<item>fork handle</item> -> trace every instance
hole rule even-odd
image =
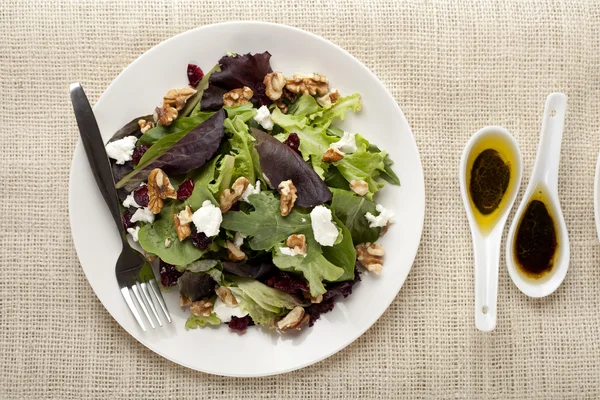
[[[122,240],[126,243],[126,233],[122,222],[118,198],[113,178],[111,166],[105,148],[95,117],[88,99],[83,89],[79,83],[75,83],[70,86],[71,98],[81,138],[89,163],[97,184],[119,231]]]

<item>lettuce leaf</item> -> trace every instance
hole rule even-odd
[[[264,173],[273,187],[277,188],[280,182],[291,179],[297,190],[297,196],[296,205],[303,207],[313,207],[331,200],[331,193],[327,186],[312,168],[306,164],[302,158],[292,149],[275,138],[257,129],[253,129],[253,134],[256,138],[255,148],[260,158],[260,164]]]
[[[374,243],[379,238],[380,234],[381,228],[373,228],[369,227],[369,223],[365,217],[365,213],[369,212],[375,215],[377,214],[376,207],[374,203],[366,198],[356,195],[350,191],[337,189],[332,189],[333,194],[333,198],[331,207],[344,226],[348,229],[355,245],[368,242]]]
[[[349,96],[340,98],[334,105],[329,108],[324,110],[321,115],[315,117],[312,122],[316,126],[326,129],[329,127],[335,118],[345,119],[346,112],[350,110],[357,112],[361,110],[362,106],[362,102],[360,94],[356,93]]]
[[[220,71],[213,73],[209,80],[209,85],[201,99],[201,109],[214,111],[220,109],[223,105],[223,94],[231,90],[246,86],[254,91],[254,95],[251,100],[254,105],[258,107],[271,104],[270,100],[264,93],[265,88],[263,82],[265,75],[271,72],[270,60],[271,54],[267,51],[263,53],[228,56],[222,57],[219,61]]]
[[[176,119],[171,125],[167,126],[159,125],[149,130],[140,137],[138,141],[138,145],[146,145],[150,146],[166,136],[173,134],[182,134],[184,135],[192,130],[211,117],[215,112],[204,112],[192,116]]]
[[[195,329],[199,327],[203,327],[207,325],[218,325],[222,322],[216,315],[215,313],[211,313],[211,315],[207,317],[205,316],[201,316],[191,315],[187,320],[185,324],[186,330]]]
[[[225,155],[219,159],[218,166],[216,172],[216,178],[214,182],[210,183],[208,187],[213,194],[218,197],[222,191],[226,189],[231,187],[234,168],[235,162],[235,157],[231,155]]]
[[[230,286],[230,289],[238,301],[241,309],[249,313],[254,322],[261,325],[265,325],[270,323],[277,317],[285,314],[294,307],[304,305],[300,300],[293,296],[284,292],[274,289],[256,280],[231,275],[227,275],[226,279],[236,286]]]
[[[342,275],[335,279],[325,278],[329,281],[344,281],[354,279],[354,275],[356,260],[356,252],[351,235],[348,229],[337,216],[333,212],[333,220],[340,230],[340,235],[334,246],[323,246],[322,248],[323,256],[330,262],[340,268],[345,272]]]
[[[217,282],[212,278],[210,274],[204,273],[194,273],[186,270],[178,279],[178,285],[180,294],[187,297],[192,301],[196,301],[214,295],[214,290]]]
[[[248,262],[242,263],[225,261],[222,262],[223,270],[228,273],[242,277],[254,279],[258,279],[268,275],[276,270],[273,264],[267,263],[254,263]]]
[[[132,190],[137,187],[139,183],[146,179],[151,170],[158,168],[164,169],[167,174],[183,174],[203,166],[216,152],[224,135],[223,123],[225,118],[225,111],[221,110],[188,133],[182,132],[166,136],[158,141],[145,153],[137,167],[130,173],[124,177],[116,184],[116,188],[123,187],[127,190]]]
[[[229,118],[225,120],[224,124],[226,132],[232,136],[228,139],[231,147],[231,152],[234,157],[234,169],[231,177],[231,181],[235,181],[238,177],[246,177],[253,185],[256,179],[256,171],[253,160],[252,153],[254,151],[253,138],[249,133],[248,127],[238,115],[232,118],[234,119]]]

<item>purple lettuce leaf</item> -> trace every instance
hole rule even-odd
[[[225,262],[222,262],[223,270],[228,273],[242,277],[254,279],[259,279],[263,277],[272,273],[277,269],[273,264],[265,263],[259,263],[255,264],[251,263],[240,263],[223,261]]]
[[[229,56],[224,56],[219,60],[220,72],[215,72],[210,76],[208,88],[204,92],[201,101],[201,109],[206,110],[215,111],[223,107],[223,94],[229,91],[246,86],[250,88],[254,91],[254,95],[251,100],[254,105],[258,107],[271,104],[271,100],[264,94],[265,88],[263,82],[265,75],[271,72],[270,59],[271,55],[267,50],[263,53]]]
[[[259,156],[261,168],[273,187],[277,188],[279,184],[283,181],[291,179],[297,190],[297,199],[295,204],[302,207],[313,207],[327,202],[332,199],[332,193],[324,182],[312,168],[293,149],[266,133],[257,129],[252,129],[252,134],[256,138],[255,147]]]
[[[221,110],[190,131],[184,131],[170,134],[162,138],[149,148],[140,161],[137,168],[122,178],[116,185],[117,189],[124,188],[128,191],[135,189],[140,183],[145,180],[150,172],[156,168],[161,168],[168,174],[184,174],[202,166],[216,154],[224,134],[224,121],[226,114],[225,110]]]
[[[185,271],[178,280],[178,285],[180,294],[187,297],[192,301],[196,301],[214,295],[214,291],[216,283],[210,275],[203,273],[193,273],[189,271]]]

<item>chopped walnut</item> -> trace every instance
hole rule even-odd
[[[317,97],[317,101],[321,106],[326,107],[330,106],[336,102],[340,97],[340,95],[337,89],[332,89],[330,92],[321,97]]]
[[[263,82],[266,87],[265,93],[271,100],[275,101],[281,98],[284,88],[286,84],[286,80],[284,76],[281,72],[273,72],[265,75]]]
[[[244,177],[239,177],[233,184],[231,189],[227,189],[222,192],[219,198],[219,206],[222,213],[227,212],[239,199],[248,187],[249,183],[248,179]]]
[[[291,211],[294,205],[297,198],[296,192],[297,194],[296,188],[291,180],[287,180],[280,183],[278,187],[281,197],[280,198],[280,212],[282,216],[287,216]]]
[[[234,262],[243,260],[246,256],[244,252],[239,248],[235,246],[232,242],[228,240],[226,243],[228,258],[229,260]]]
[[[203,299],[198,301],[192,302],[190,306],[190,310],[194,315],[199,316],[210,316],[212,312],[213,307],[213,303],[208,300]]]
[[[311,301],[311,303],[316,304],[318,304],[322,302],[323,300],[323,295],[321,295],[314,297],[312,296],[310,297]]]
[[[297,306],[287,314],[284,318],[277,322],[277,327],[280,331],[284,332],[288,330],[293,329],[300,330],[303,325],[309,322],[310,316],[306,314],[304,308]]]
[[[155,108],[154,115],[154,121],[160,125],[167,126],[171,124],[178,116],[178,112],[176,108],[166,105],[162,106],[164,107],[159,107]]]
[[[369,187],[367,182],[359,179],[360,180],[351,180],[349,186],[352,191],[360,196],[365,196],[369,191]]]
[[[307,253],[307,249],[306,238],[304,234],[293,234],[288,237],[286,241],[286,245],[294,250],[297,254],[306,255]]]
[[[286,99],[291,103],[295,103],[295,102],[297,99],[297,94],[292,92],[286,88],[284,88],[282,94],[282,99]]]
[[[295,74],[286,80],[286,87],[290,92],[298,94],[309,94],[312,96],[318,95],[323,96],[329,92],[328,81],[326,77],[320,74],[312,74],[308,75],[304,74]]]
[[[363,243],[356,246],[357,258],[358,260],[368,271],[376,273],[378,275],[380,274],[383,264],[384,249],[382,245],[376,244],[372,244],[368,242],[367,243]]]
[[[172,186],[168,177],[161,169],[157,168],[150,172],[148,179],[148,196],[149,198],[148,207],[154,214],[158,214],[162,209],[164,204],[163,200],[168,198],[175,199],[177,198],[177,193]]]
[[[187,297],[183,295],[180,295],[180,303],[179,303],[181,307],[187,307],[191,305],[192,303],[192,301]]]
[[[142,134],[146,133],[149,130],[154,127],[154,122],[145,120],[146,119],[139,119],[138,122],[139,127]]]
[[[218,296],[221,300],[221,301],[227,305],[232,307],[238,304],[237,300],[236,299],[229,288],[222,286],[215,288],[215,291]]]
[[[178,213],[173,215],[174,223],[176,232],[179,240],[182,241],[191,235],[191,225],[193,212],[189,206],[186,206],[186,208]]]
[[[164,106],[168,106],[176,108],[178,111],[182,109],[189,98],[193,96],[196,92],[196,90],[189,88],[181,88],[179,89],[172,89],[163,97]]]
[[[244,86],[243,88],[238,88],[224,94],[223,99],[224,105],[229,107],[233,106],[242,105],[248,103],[254,94],[252,90],[248,87]]]
[[[276,105],[283,114],[287,114],[288,110],[288,106],[282,101],[278,101],[277,103],[276,101]]]
[[[329,147],[322,157],[322,161],[327,162],[335,162],[340,160],[344,158],[344,153],[339,150],[338,148],[334,147]]]

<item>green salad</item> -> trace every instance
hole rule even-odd
[[[380,274],[385,250],[376,242],[394,220],[394,213],[374,201],[374,196],[386,183],[400,185],[388,154],[359,134],[345,131],[335,125],[349,113],[361,111],[361,94],[341,94],[330,86],[328,78],[318,73],[285,75],[271,69],[269,52],[240,55],[228,53],[206,74],[196,65],[188,64],[189,87],[172,89],[165,94],[162,104],[149,114],[133,120],[116,133],[106,146],[122,206],[123,223],[132,240],[139,243],[150,261],[156,260],[162,286],[166,290],[175,286],[180,292],[180,305],[190,309],[187,329],[227,323],[232,330],[243,331],[252,325],[261,325],[285,332],[313,325],[320,315],[333,309],[335,300],[350,295],[362,271]]]

